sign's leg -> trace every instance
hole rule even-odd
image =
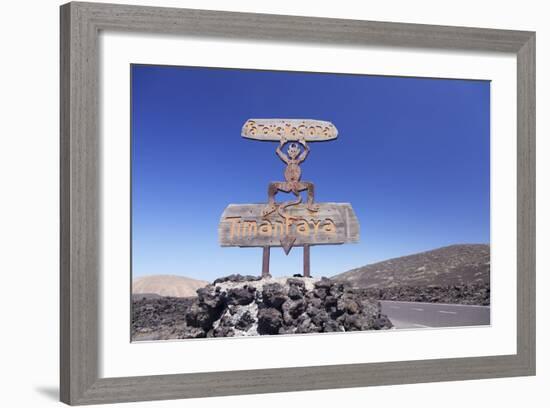
[[[303,248],[303,276],[306,277],[310,277],[310,245],[304,243]]]
[[[262,278],[267,278],[271,276],[269,271],[270,257],[270,247],[268,246],[264,246],[263,248],[263,252],[262,273]]]

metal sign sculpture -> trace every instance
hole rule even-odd
[[[294,246],[302,246],[304,250],[304,261],[303,276],[310,277],[310,245],[321,245],[350,243],[359,241],[359,224],[351,205],[347,203],[315,203],[314,184],[308,181],[302,181],[300,164],[306,159],[310,151],[307,142],[318,142],[334,140],[338,135],[337,129],[332,123],[325,121],[302,119],[249,119],[242,128],[242,137],[263,141],[279,141],[275,154],[287,165],[284,172],[284,181],[269,182],[267,204],[230,204],[223,212],[219,226],[219,240],[221,246],[263,247],[263,256],[262,277],[270,277],[269,270],[270,247],[281,246],[287,255]],[[277,203],[275,197],[278,192],[292,193],[296,197],[294,200]],[[307,191],[307,201],[303,205],[301,194]],[[288,144],[286,154],[282,149]]]

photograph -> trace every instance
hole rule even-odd
[[[420,330],[491,325],[490,232],[491,208],[491,81],[460,78],[430,78],[320,72],[281,71],[214,67],[130,64],[131,166],[131,342],[274,335],[319,335],[362,331]]]
[[[49,0],[3,3],[3,129],[2,270],[7,279],[2,308],[4,386],[1,407],[118,406],[124,408],[284,408],[366,404],[388,408],[541,407],[548,398],[550,325],[544,325],[550,264],[550,218],[543,209],[550,207],[550,159],[549,116],[550,92],[544,77],[550,64],[550,27],[543,2],[459,2],[454,6],[433,0],[380,2],[220,1],[97,0],[62,2]]]

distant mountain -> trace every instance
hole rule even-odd
[[[357,268],[335,276],[331,279],[344,281],[357,288],[386,288],[406,286],[438,286],[472,284],[489,284],[490,276],[490,250],[488,244],[459,244],[445,247],[415,254],[392,259]]]
[[[210,282],[199,280],[197,280],[181,276],[171,275],[153,275],[151,276],[146,276],[135,279],[132,285],[132,294],[155,295],[177,297],[190,297],[197,296],[196,291],[198,289],[206,286]]]

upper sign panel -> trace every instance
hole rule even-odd
[[[310,142],[326,141],[336,139],[338,135],[337,129],[331,122],[318,120],[306,119],[248,119],[245,123],[242,129],[241,135],[246,138],[264,141],[279,141],[283,138],[289,141],[294,141],[303,140]]]

